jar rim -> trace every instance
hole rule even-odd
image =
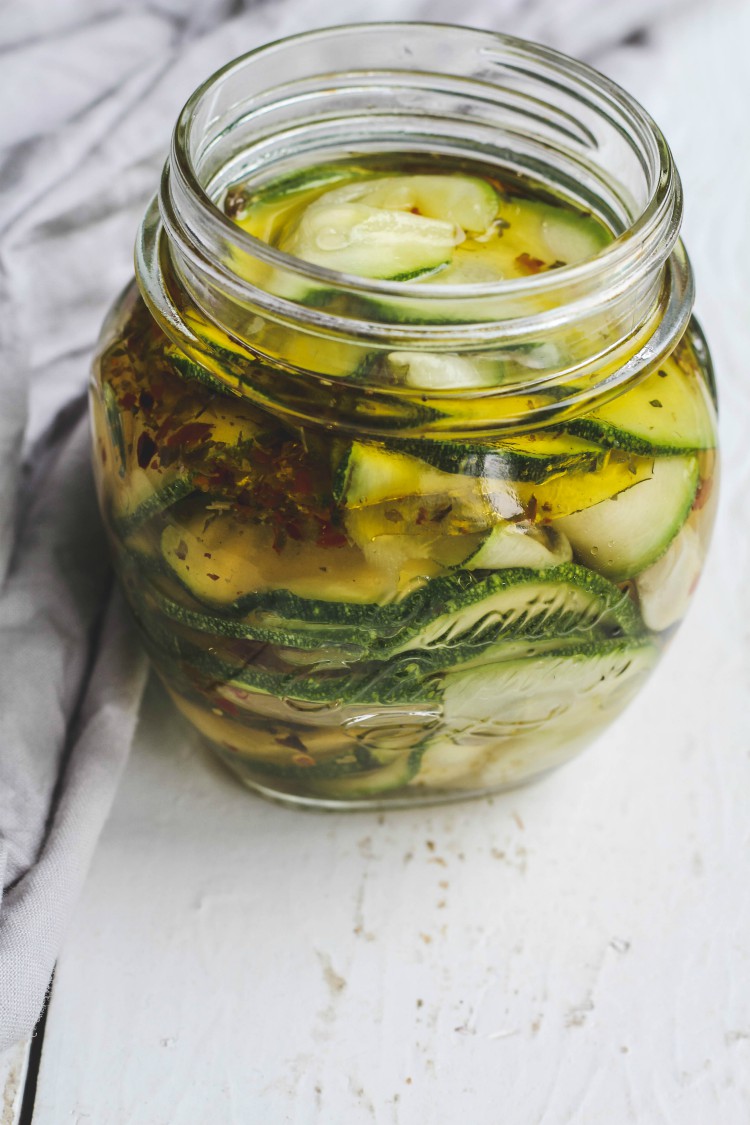
[[[595,255],[545,273],[488,282],[449,285],[430,282],[429,301],[474,300],[480,298],[539,296],[543,291],[561,291],[617,273],[636,262],[642,265],[648,249],[657,243],[659,260],[665,261],[678,238],[682,209],[681,187],[671,151],[658,125],[634,97],[600,71],[555,49],[504,33],[432,21],[374,21],[321,28],[278,39],[238,56],[210,75],[193,93],[180,111],[174,131],[169,164],[173,180],[201,208],[201,229],[219,243],[229,243],[263,263],[346,292],[405,299],[425,299],[427,287],[414,282],[364,278],[304,261],[255,237],[237,225],[223,211],[202,184],[191,153],[198,108],[227,77],[296,44],[313,43],[333,37],[361,36],[369,31],[406,31],[450,33],[500,48],[512,59],[539,64],[549,73],[578,83],[581,90],[600,99],[599,109],[613,108],[626,115],[650,161],[651,190],[645,205],[635,219]]]
[[[180,349],[211,367],[218,379],[279,411],[334,427],[386,432],[395,426],[439,431],[447,401],[466,400],[465,419],[478,432],[544,426],[595,401],[605,401],[652,370],[671,350],[687,326],[693,303],[692,269],[678,238],[682,212],[681,184],[668,145],[657,125],[635,99],[596,70],[548,47],[505,35],[447,24],[378,22],[319,29],[266,44],[226,64],[197,88],[180,113],[158,195],[144,218],[136,250],[136,272],[143,297],[166,333]],[[302,261],[250,235],[224,213],[216,202],[230,183],[271,182],[280,169],[310,167],[321,153],[440,152],[473,159],[489,153],[487,162],[534,175],[609,219],[614,240],[592,258],[527,277],[477,285],[429,285],[354,277]],[[354,380],[338,378],[340,344],[373,358],[395,350],[497,357],[510,375],[491,387],[410,388],[389,381],[388,366],[367,365]],[[309,341],[304,362],[285,355],[275,341],[301,335]],[[274,371],[274,388],[250,387],[245,372],[259,369]],[[268,264],[291,278],[296,299],[269,273]],[[324,282],[323,300],[308,300],[310,282]],[[324,420],[319,416],[312,389],[328,397]],[[566,346],[539,351],[539,344],[559,334]],[[248,256],[263,263],[263,273],[248,272]],[[215,327],[235,351],[216,346]],[[242,70],[261,61],[251,79]],[[284,50],[291,50],[284,68],[278,60]],[[345,51],[342,36],[357,39]]]

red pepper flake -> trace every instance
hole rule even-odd
[[[158,447],[151,436],[144,431],[139,437],[137,445],[137,462],[140,468],[146,469],[157,452]]]
[[[306,496],[313,493],[314,487],[309,469],[300,469],[295,473],[294,480],[294,490],[300,495]]]
[[[415,523],[419,526],[423,524],[429,520],[429,514],[426,508],[420,507],[417,514]]]
[[[524,515],[528,520],[533,521],[536,519],[538,503],[536,495],[532,494],[527,505],[526,506]]]
[[[149,411],[153,408],[155,400],[153,396],[149,391],[143,390],[139,396],[139,404],[142,410]]]
[[[515,260],[517,265],[526,272],[534,274],[539,272],[545,268],[545,262],[538,258],[531,256],[526,251],[517,256]]]
[[[297,766],[308,767],[316,765],[316,759],[307,753],[297,753],[292,756],[292,763]]]
[[[207,573],[207,577],[214,581],[219,580],[219,575],[217,574],[211,573]]]
[[[223,698],[216,699],[217,707],[219,708],[224,712],[235,717],[240,717],[240,709],[235,704],[228,700]]]
[[[177,547],[174,552],[175,556],[182,561],[186,559],[188,551],[187,545],[185,541],[181,539]]]
[[[209,486],[214,489],[232,488],[234,484],[234,477],[232,471],[226,466],[216,465],[207,478]]]
[[[210,434],[213,426],[209,423],[192,422],[181,427],[167,439],[167,445],[171,447],[182,445],[189,445],[198,444],[206,439]]]
[[[121,407],[126,410],[135,410],[137,403],[136,395],[132,392],[126,392],[120,400]]]
[[[348,542],[346,535],[329,524],[325,524],[321,529],[318,535],[316,542],[318,546],[328,548],[345,547]]]
[[[169,432],[172,428],[175,419],[169,414],[161,423],[156,432],[156,437],[157,441],[161,441]]]
[[[242,700],[246,700],[251,697],[249,691],[232,686],[227,685],[226,690],[230,691],[237,699]]]
[[[204,552],[204,557],[209,559],[212,558],[212,553],[208,552]]]

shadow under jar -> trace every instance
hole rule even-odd
[[[693,318],[691,269],[679,240],[682,194],[670,153],[656,125],[628,95],[591,69],[533,44],[464,28],[402,24],[341,27],[271,44],[228,65],[197,90],[180,115],[158,197],[146,213],[137,248],[137,277],[108,317],[91,381],[95,461],[102,505],[120,576],[154,665],[178,707],[251,789],[307,806],[354,807],[447,800],[512,787],[565,761],[602,731],[638,691],[688,607],[708,544],[716,492],[714,388],[706,345]],[[491,237],[514,236],[504,208],[534,206],[549,254],[518,254],[506,276],[463,275],[432,263],[425,276],[340,272],[324,254],[305,262],[243,219],[322,196],[337,184],[372,180],[435,174],[489,184],[500,202]],[[586,253],[555,219],[572,216],[606,235]]]

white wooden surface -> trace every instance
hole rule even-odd
[[[750,671],[749,539],[750,425],[750,160],[747,154],[749,5],[705,2],[672,31],[657,69],[614,55],[610,66],[653,111],[674,147],[689,199],[685,231],[699,278],[699,305],[722,379],[726,475],[717,541],[696,605],[675,647],[628,715],[595,748],[554,777],[510,796],[438,809],[354,815],[295,813],[252,798],[205,755],[196,739],[152,685],[133,756],[58,968],[42,1057],[33,1125],[361,1125],[441,1125],[458,1120],[477,1125],[746,1125],[750,1118],[750,741],[747,718]]]
[[[18,1119],[22,1102],[27,1063],[29,1045],[27,1041],[22,1041],[6,1051],[0,1052],[0,1125],[13,1125]]]

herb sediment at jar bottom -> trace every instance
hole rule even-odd
[[[155,664],[180,709],[248,781],[294,797],[351,802],[488,789],[512,784],[562,761],[609,723],[636,692],[683,613],[699,575],[710,525],[715,461],[713,417],[708,389],[690,330],[660,368],[610,402],[555,427],[501,438],[353,438],[283,420],[222,386],[216,375],[169,343],[139,298],[131,293],[99,362],[93,393],[95,441],[103,501],[123,582]],[[400,171],[381,165],[333,165],[253,191],[237,185],[222,200],[226,213],[252,233],[308,261],[366,277],[459,283],[544,272],[595,254],[612,236],[593,217],[528,185],[457,172]],[[503,364],[422,352],[379,352],[378,375],[396,385],[444,390],[498,385],[510,377]],[[372,377],[373,363],[360,358],[342,378]]]

